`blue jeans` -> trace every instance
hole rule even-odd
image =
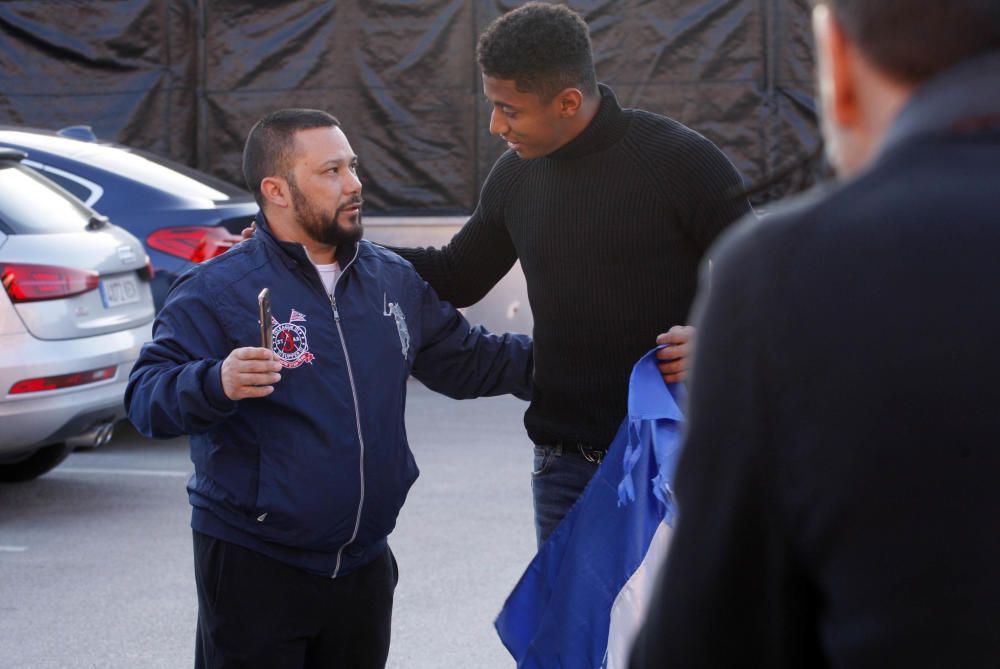
[[[560,445],[536,445],[534,451],[534,469],[532,475],[532,486],[535,515],[536,538],[539,548],[555,529],[579,497],[598,468],[598,463],[589,461],[577,452],[572,453],[564,452],[564,447]]]

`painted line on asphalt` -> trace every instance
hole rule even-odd
[[[125,469],[111,468],[88,468],[66,467],[59,467],[48,474],[85,474],[108,475],[145,476],[159,477],[188,478],[192,472],[172,470]]]
[[[9,546],[0,545],[0,552],[18,553],[27,551],[28,547],[26,546],[19,546],[7,545]]]

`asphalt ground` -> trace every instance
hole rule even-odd
[[[54,471],[28,484],[0,484],[0,669],[114,669],[192,667],[197,604],[192,569],[191,540],[185,482],[190,469],[186,439],[155,441],[144,439],[127,425],[120,426],[112,442],[98,450],[76,452]],[[526,404],[509,396],[457,402],[435,394],[411,381],[407,410],[408,434],[421,472],[389,540],[400,566],[388,667],[401,669],[510,668],[513,664],[491,624],[535,550],[529,478],[533,453],[520,420]]]

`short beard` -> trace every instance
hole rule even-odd
[[[360,199],[350,201],[340,206],[335,210],[331,224],[309,225],[308,233],[318,242],[328,245],[338,247],[356,243],[362,239],[364,233],[360,209],[358,209],[355,222],[345,229],[338,222],[341,215],[346,208],[360,203]]]
[[[336,209],[331,219],[327,219],[322,212],[318,211],[306,198],[292,178],[288,178],[289,190],[299,223],[302,228],[312,239],[321,244],[336,247],[357,243],[364,235],[361,210],[358,209],[356,221],[345,229],[339,223],[339,219],[344,210],[348,207],[360,204],[362,201],[359,195]]]

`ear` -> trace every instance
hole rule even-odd
[[[820,4],[814,9],[813,20],[818,53],[819,83],[823,90],[827,105],[826,112],[837,125],[848,128],[857,126],[861,119],[861,112],[858,88],[857,49],[848,39],[832,11],[825,5]]]
[[[574,116],[580,111],[583,101],[583,96],[580,90],[575,88],[567,88],[557,94],[556,98],[560,114],[564,118],[569,118]]]
[[[284,208],[290,206],[290,199],[288,194],[287,183],[283,178],[277,177],[266,177],[261,182],[260,186],[261,192],[265,200],[275,206]]]

